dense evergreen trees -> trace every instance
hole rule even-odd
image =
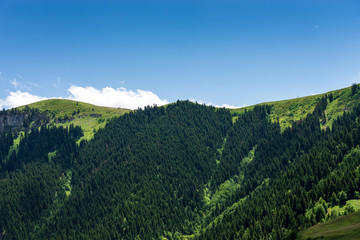
[[[73,189],[71,197],[54,222],[50,224],[45,235],[53,237],[72,238],[72,230],[85,239],[90,237],[101,239],[108,234],[111,238],[142,239],[157,238],[166,231],[172,232],[193,233],[192,222],[203,205],[204,185],[209,181],[216,166],[216,150],[220,147],[232,122],[228,110],[211,108],[187,102],[178,102],[163,108],[146,108],[111,121],[105,128],[97,133],[94,140],[88,143],[83,147],[75,164],[73,172]],[[60,232],[61,227],[66,230]]]
[[[267,116],[270,111],[270,106],[256,106],[252,111],[248,111],[239,117],[230,130],[226,139],[226,143],[223,150],[220,163],[212,179],[212,190],[217,186],[239,172],[239,167],[241,167],[241,162],[243,158],[247,156],[249,151],[256,145],[260,143],[266,139],[270,139],[271,136],[280,132],[280,128],[278,124],[272,124]]]
[[[322,205],[316,205],[321,198],[329,202],[336,202],[340,200],[334,200],[334,195],[342,198],[342,204],[348,199],[354,198],[356,192],[360,187],[360,181],[358,167],[360,163],[359,153],[360,125],[359,119],[360,113],[360,106],[356,107],[352,113],[346,113],[335,121],[331,130],[324,131],[320,129],[319,120],[326,106],[326,97],[319,102],[313,114],[309,115],[303,120],[297,123],[291,128],[267,142],[263,142],[258,147],[253,161],[244,169],[245,175],[240,187],[231,200],[228,206],[242,199],[241,204],[236,205],[235,209],[230,213],[226,212],[210,225],[197,239],[278,239],[295,236],[298,230],[312,225],[323,220],[326,208]],[[309,209],[314,209],[313,214],[306,214]]]
[[[0,151],[2,158],[0,185],[0,234],[6,239],[157,239],[163,236],[169,239],[178,239],[180,234],[196,234],[195,239],[277,239],[294,237],[299,230],[324,220],[329,207],[345,203],[347,199],[358,198],[360,189],[360,120],[360,105],[335,120],[331,128],[322,129],[321,125],[326,119],[324,112],[329,102],[334,98],[330,95],[320,99],[314,111],[305,118],[293,123],[292,127],[281,132],[279,123],[270,121],[268,115],[272,110],[271,106],[257,106],[252,110],[240,115],[233,124],[230,111],[182,101],[163,107],[148,107],[111,120],[104,129],[98,131],[92,141],[76,144],[83,131],[78,127],[61,128],[49,127],[33,128],[23,136],[17,149],[8,156],[13,137],[9,132],[0,136]],[[232,186],[227,194],[221,194],[225,186]]]
[[[49,153],[59,150],[59,154],[61,155],[61,164],[65,167],[70,167],[72,159],[71,155],[77,154],[76,140],[82,136],[82,131],[80,127],[71,125],[69,128],[59,127],[47,127],[43,125],[41,128],[32,128],[30,133],[26,132],[23,137],[21,137],[17,151],[12,152],[8,159],[3,159],[2,172],[11,171],[23,167],[27,164],[34,161],[41,162],[49,162]],[[53,160],[57,161],[58,157]]]
[[[64,194],[62,189],[58,180],[60,176],[59,171],[53,164],[36,163],[32,163],[27,165],[26,169],[18,170],[8,173],[6,177],[0,180],[0,234],[4,235],[5,239],[30,239],[30,233],[34,230],[37,223],[46,210],[52,205],[57,195]]]
[[[13,144],[14,143],[13,138],[13,136],[11,132],[5,132],[5,131],[0,134],[0,160],[4,159],[8,155],[10,148]],[[0,164],[1,166],[1,161]]]
[[[61,179],[65,168],[71,164],[69,159],[73,159],[78,151],[76,142],[82,135],[82,131],[80,127],[75,127],[71,125],[69,128],[57,127],[50,127],[32,128],[29,134],[27,131],[21,139],[18,148],[12,152],[9,158],[6,154],[2,156],[2,164],[0,174],[0,233],[4,234],[5,239],[28,239],[31,232],[35,230],[38,223],[45,213],[54,205],[54,201],[64,200],[65,193]],[[6,133],[0,142],[6,141],[11,142],[8,138]],[[53,152],[53,158],[48,156]]]

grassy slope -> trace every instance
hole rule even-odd
[[[36,108],[42,111],[47,111],[52,118],[51,124],[66,126],[68,126],[71,124],[77,125],[82,127],[84,131],[84,135],[83,139],[91,139],[94,135],[94,131],[98,130],[106,125],[106,121],[111,118],[116,116],[120,116],[130,111],[126,109],[104,107],[96,106],[91,104],[61,99],[53,99],[49,100],[46,100],[27,105],[32,108]],[[57,123],[56,120],[65,118],[67,117],[73,117],[74,119],[69,122],[63,123]],[[90,114],[101,114],[101,117],[91,117]],[[19,109],[26,107],[24,106]]]
[[[352,239],[360,239],[360,210],[351,214],[337,218],[327,222],[316,225],[303,231],[299,233],[298,239],[322,239],[326,240],[335,239],[341,240]]]
[[[333,120],[344,112],[345,108],[350,109],[356,104],[360,102],[360,92],[353,96],[351,94],[351,87],[341,89],[322,94],[281,101],[263,103],[252,106],[230,110],[236,120],[237,115],[244,113],[246,109],[247,110],[251,110],[258,105],[265,105],[265,104],[273,106],[272,111],[270,117],[272,121],[279,121],[282,131],[286,128],[291,126],[293,122],[305,117],[309,113],[313,111],[317,102],[326,94],[332,93],[334,98],[332,102],[328,104],[326,111],[327,123],[323,126],[331,127]]]

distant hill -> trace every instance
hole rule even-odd
[[[45,100],[17,108],[20,110],[24,109],[27,107],[37,109],[48,114],[51,118],[50,124],[54,124],[58,126],[69,126],[71,123],[77,126],[81,126],[84,132],[84,139],[90,140],[94,135],[94,131],[104,127],[107,121],[113,117],[117,117],[123,115],[131,110],[118,108],[102,107],[82,102],[75,101],[62,99],[52,99],[48,100]]]

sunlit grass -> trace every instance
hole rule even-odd
[[[81,126],[84,132],[84,136],[80,140],[84,139],[89,140],[93,138],[94,134],[99,128],[103,128],[106,124],[109,119],[120,116],[126,113],[130,112],[130,110],[126,109],[105,107],[97,106],[90,104],[76,101],[60,99],[53,99],[49,100],[46,100],[27,105],[31,108],[36,108],[43,112],[47,112],[51,117],[51,125],[68,127],[71,123],[76,126]],[[63,123],[61,122],[65,119],[69,119]],[[19,108],[21,109],[25,107],[24,106]]]

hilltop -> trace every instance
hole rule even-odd
[[[31,108],[36,109],[49,115],[51,119],[49,123],[50,125],[63,126],[68,126],[72,124],[76,126],[81,126],[84,132],[84,136],[82,139],[89,140],[93,138],[94,134],[99,128],[103,128],[105,125],[111,118],[120,116],[131,111],[127,109],[106,107],[98,106],[82,102],[70,100],[60,99],[50,99],[41,101],[17,108],[20,110],[27,108]]]

